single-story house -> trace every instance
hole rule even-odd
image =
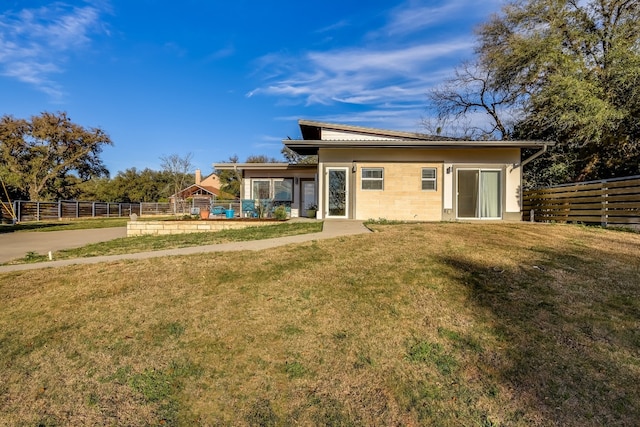
[[[215,169],[234,168],[242,171],[243,181],[241,199],[281,198],[291,201],[291,216],[304,216],[308,208],[317,205],[317,219],[336,218],[365,220],[374,219],[430,221],[479,219],[506,220],[521,220],[521,186],[523,166],[546,151],[554,143],[543,141],[472,141],[406,132],[304,120],[299,120],[302,140],[286,139],[282,144],[300,155],[318,155],[318,163],[313,165],[269,164],[214,164]],[[522,159],[522,149],[538,150],[527,159]]]
[[[195,170],[195,183],[184,188],[177,193],[170,196],[169,200],[171,204],[188,201],[188,207],[196,207],[208,210],[210,205],[213,200],[220,199],[229,200],[234,198],[234,196],[221,191],[219,177],[215,174],[211,174],[203,179],[200,169]]]

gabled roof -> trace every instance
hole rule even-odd
[[[299,120],[299,124],[304,140],[283,140],[283,144],[294,152],[303,155],[316,155],[320,148],[339,148],[343,149],[366,148],[400,148],[431,149],[446,148],[450,149],[469,148],[538,148],[555,145],[555,142],[541,141],[487,141],[465,140],[417,133],[387,130],[357,126],[326,123],[307,120]],[[341,137],[334,139],[323,138],[323,131],[331,136],[336,134],[331,131],[336,131]],[[349,138],[343,137],[349,134]]]
[[[197,192],[199,189],[211,195],[220,196],[221,191],[214,187],[204,186],[193,184],[181,190],[177,193],[172,195],[171,197],[175,197],[176,195],[185,196],[189,196]]]

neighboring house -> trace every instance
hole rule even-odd
[[[554,143],[538,141],[471,141],[413,133],[303,120],[298,120],[303,140],[284,140],[283,144],[298,154],[318,156],[318,165],[298,165],[276,164],[269,168],[264,164],[234,164],[243,174],[242,198],[256,199],[268,195],[275,197],[279,181],[290,180],[285,185],[292,201],[292,216],[304,215],[308,199],[318,204],[317,217],[321,219],[339,218],[364,220],[372,218],[376,219],[429,221],[483,219],[520,220],[522,167]],[[539,150],[527,159],[521,161],[521,150],[526,148]],[[216,169],[224,168],[224,164],[215,164]]]
[[[195,183],[170,196],[170,203],[185,202],[187,208],[196,207],[203,209],[208,209],[212,200],[221,199],[227,200],[234,199],[234,196],[220,191],[220,179],[216,174],[212,174],[203,179],[200,171],[198,168],[195,172]]]

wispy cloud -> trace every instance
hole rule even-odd
[[[306,104],[331,104],[336,102],[358,104],[368,104],[384,102],[413,102],[418,97],[423,98],[427,89],[442,79],[443,75],[448,74],[450,69],[441,65],[438,61],[469,51],[471,47],[470,41],[465,39],[458,39],[440,43],[431,44],[427,43],[412,46],[381,50],[348,48],[322,52],[308,52],[303,59],[276,55],[263,58],[263,66],[272,72],[278,70],[269,80],[269,84],[250,92],[249,96],[260,94],[295,98]]]
[[[11,11],[0,14],[0,74],[31,85],[50,96],[53,100],[59,100],[63,95],[63,89],[52,76],[63,72],[69,54],[87,48],[91,42],[90,33],[99,27],[100,10],[96,6],[73,7],[60,2],[34,9],[24,9],[17,11]]]
[[[391,35],[398,35],[418,32],[436,25],[447,25],[453,21],[459,20],[463,16],[468,19],[474,16],[485,16],[488,10],[496,10],[500,4],[505,2],[502,0],[486,0],[480,1],[458,0],[445,0],[438,2],[429,2],[425,5],[418,1],[410,1],[393,10],[390,14],[387,25],[381,29],[381,32]]]
[[[470,0],[455,0],[443,1],[434,6],[434,2],[409,0],[398,7],[388,11],[386,18],[378,28],[367,28],[365,33],[355,36],[350,45],[328,50],[316,50],[290,54],[272,53],[259,58],[256,64],[263,76],[263,83],[246,96],[271,96],[277,98],[279,104],[296,104],[308,106],[320,106],[357,105],[360,112],[354,115],[340,117],[342,122],[351,122],[354,118],[369,123],[392,119],[398,128],[398,121],[403,114],[423,115],[426,102],[426,93],[433,87],[452,75],[453,69],[461,60],[471,57],[475,40],[470,34],[471,28],[460,29],[449,38],[433,39],[432,27],[457,26],[461,14],[480,17],[498,9],[500,1],[477,2]]]

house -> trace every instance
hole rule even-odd
[[[291,216],[304,215],[308,205],[318,203],[317,219],[335,218],[364,220],[372,218],[424,221],[490,219],[495,220],[521,220],[521,186],[523,166],[546,151],[554,143],[543,141],[472,141],[406,132],[304,120],[299,120],[302,140],[283,140],[285,146],[301,155],[318,155],[317,165],[259,164],[234,164],[235,168],[242,170],[243,182],[241,197],[249,199],[276,197],[283,187],[292,204]],[[537,149],[532,156],[522,161],[522,149]],[[225,164],[215,164],[215,169],[223,168]]]
[[[212,166],[217,170],[239,170],[242,175],[242,184],[240,190],[240,199],[253,201],[260,200],[269,200],[278,205],[286,205],[292,217],[307,216],[307,208],[318,204],[317,193],[317,164],[262,163],[217,163]],[[242,206],[248,206],[244,202]]]
[[[221,192],[219,177],[215,174],[211,174],[203,179],[201,172],[198,168],[195,172],[195,183],[170,196],[169,200],[172,206],[179,203],[184,203],[186,208],[196,207],[208,210],[212,200],[223,199],[225,200],[234,199],[234,196]]]

